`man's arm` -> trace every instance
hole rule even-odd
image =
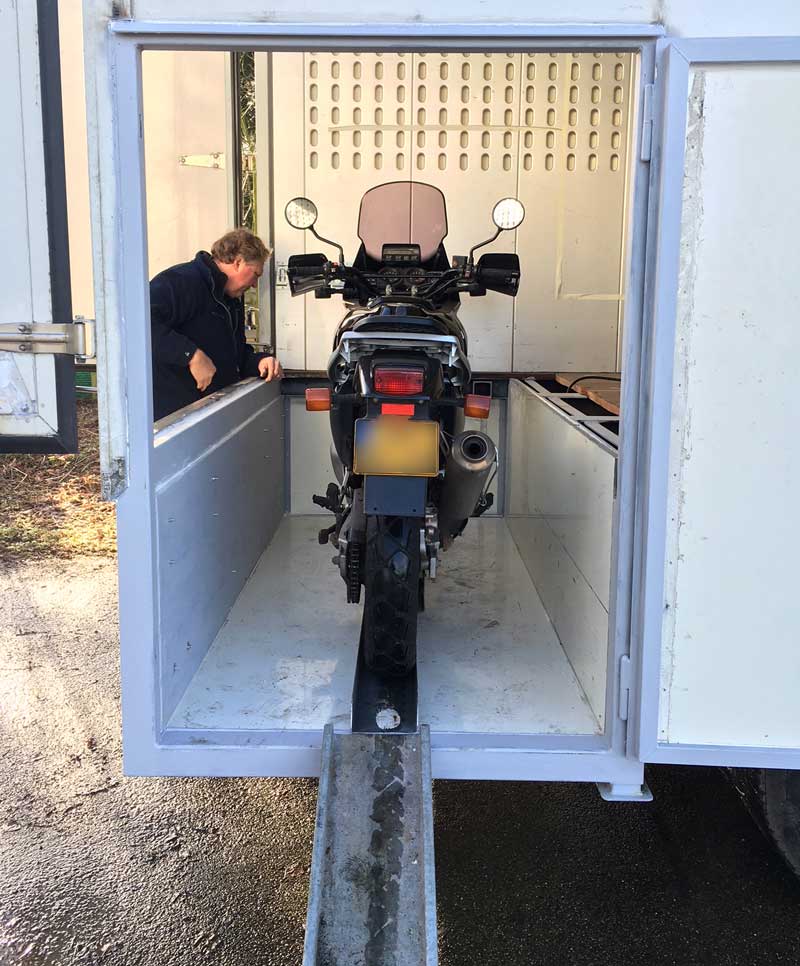
[[[277,359],[265,352],[256,352],[250,344],[246,342],[244,323],[244,310],[241,300],[237,312],[238,319],[236,329],[239,348],[239,370],[242,378],[254,376],[263,378],[267,381],[283,377],[282,369]]]
[[[242,377],[259,376],[259,362],[266,357],[268,353],[260,352],[256,352],[251,345],[245,342],[240,348],[240,370]]]
[[[188,367],[197,347],[193,342],[176,329],[184,320],[185,307],[179,306],[174,287],[164,273],[150,281],[150,293],[152,352],[154,361],[168,365]]]
[[[243,376],[258,376],[269,382],[274,378],[280,379],[283,375],[283,370],[277,358],[265,352],[255,352],[250,345],[246,345],[245,364],[240,370]]]

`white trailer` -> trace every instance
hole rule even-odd
[[[723,14],[686,3],[593,3],[590,23],[580,2],[539,5],[535,23],[513,4],[442,3],[431,13],[412,3],[347,4],[322,14],[279,0],[267,16],[254,0],[223,7],[208,0],[86,0],[84,10],[98,367],[105,494],[117,502],[125,769],[131,775],[319,775],[324,731],[347,735],[359,621],[315,536],[320,519],[309,515],[308,494],[325,485],[326,427],[306,414],[296,394],[314,375],[330,333],[321,317],[279,306],[278,345],[302,362],[282,387],[248,380],[152,426],[141,53],[152,50],[253,50],[265,55],[298,55],[301,71],[332,62],[330,55],[452,58],[503,56],[518,73],[507,97],[521,109],[510,122],[464,120],[462,133],[513,134],[518,188],[524,179],[525,132],[531,131],[531,165],[586,163],[592,172],[593,99],[613,110],[621,84],[556,87],[559,71],[582,58],[626,58],[631,106],[624,160],[627,175],[618,291],[554,286],[560,312],[568,295],[581,313],[546,367],[521,348],[537,338],[521,314],[494,329],[486,353],[509,331],[509,353],[482,367],[496,394],[492,430],[504,456],[498,514],[473,521],[444,561],[419,631],[419,721],[429,728],[432,777],[591,781],[610,799],[645,799],[644,764],[664,762],[788,770],[800,768],[798,601],[791,562],[800,532],[793,475],[800,470],[788,376],[800,351],[796,164],[800,135],[793,106],[800,94],[800,12],[793,3],[741,4]],[[53,402],[64,362],[47,355],[44,337],[63,338],[56,296],[59,265],[45,254],[58,225],[45,175],[57,165],[41,137],[36,15],[32,8],[2,5],[6,110],[12,118],[3,185],[6,232],[31,241],[15,250],[1,301],[0,424],[6,445],[52,445],[69,421],[68,405]],[[619,418],[594,408],[553,378],[557,369],[575,369],[582,335],[612,295],[625,312],[611,339],[622,380]],[[312,144],[301,136],[294,165],[307,172]],[[327,231],[325,181],[317,176],[315,198]],[[545,207],[559,192],[540,180],[534,197]],[[488,151],[488,170],[503,178],[504,162]],[[527,96],[543,113],[528,121],[521,107]],[[496,77],[474,97],[496,97]],[[440,79],[416,84],[421,100]],[[480,304],[469,307],[472,327],[480,325]],[[583,152],[569,150],[585,132]]]

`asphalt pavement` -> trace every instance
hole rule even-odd
[[[124,778],[121,771],[115,560],[75,559],[0,566],[0,963],[27,966],[98,964],[113,966],[300,966],[317,783],[305,780]],[[434,791],[441,966],[523,966],[572,964],[800,964],[800,886],[750,820],[731,784],[718,769],[661,766],[647,771],[655,801],[648,805],[604,803],[592,786],[568,784],[437,782]]]

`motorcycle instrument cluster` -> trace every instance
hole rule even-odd
[[[405,266],[412,267],[420,265],[421,260],[420,249],[420,245],[410,244],[406,245],[392,244],[384,244],[382,248],[382,261],[387,266]]]

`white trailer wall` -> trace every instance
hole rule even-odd
[[[147,53],[144,58],[143,79],[148,217],[149,275],[153,275],[168,266],[192,258],[197,250],[209,247],[232,223],[231,186],[230,64],[229,55],[218,52],[167,52]],[[67,185],[71,285],[73,313],[90,319],[95,317],[93,285],[82,17],[80,0],[59,0],[59,17],[65,162]]]
[[[613,532],[618,457],[613,447],[591,435],[522,381],[512,380],[509,385],[509,414],[506,450],[508,456],[506,507],[507,524],[563,648],[600,725],[605,721]]]
[[[796,159],[800,150],[800,127],[790,118],[800,97],[800,65],[722,65],[698,67],[690,73],[679,292],[677,311],[669,465],[668,515],[659,740],[673,744],[800,747],[798,626],[800,611],[795,558],[800,535],[797,495],[800,466],[795,414],[789,392],[800,357],[799,191]]]
[[[406,23],[483,24],[487,23],[518,24],[553,24],[553,36],[559,36],[565,25],[598,24],[618,25],[660,24],[668,35],[691,37],[728,37],[745,36],[768,37],[800,33],[800,9],[794,0],[772,0],[764,4],[750,0],[732,0],[721,7],[716,4],[699,4],[694,0],[600,0],[591,3],[586,0],[540,0],[533,9],[522,7],[514,0],[498,0],[489,8],[480,0],[440,0],[434,8],[417,0],[374,0],[366,7],[356,0],[335,5],[309,4],[299,8],[293,0],[274,0],[270,5],[270,21],[276,23]],[[261,23],[264,19],[263,0],[240,0],[221,6],[217,0],[130,0],[123,5],[129,15],[141,20],[190,21],[205,23]],[[92,8],[110,11],[112,0],[85,0]]]
[[[740,740],[759,753],[750,759],[754,765],[776,760],[760,754],[762,749],[777,747],[796,753],[799,742],[788,717],[790,702],[780,702],[775,716],[769,718],[771,696],[763,685],[769,681],[795,694],[791,646],[784,636],[772,637],[775,625],[763,620],[764,615],[789,614],[786,626],[793,627],[791,563],[796,517],[792,491],[765,471],[766,485],[752,468],[763,455],[758,442],[765,434],[770,437],[769,456],[773,461],[792,431],[779,407],[781,403],[788,409],[791,398],[785,384],[776,380],[776,403],[766,406],[756,374],[742,379],[742,384],[763,407],[764,419],[749,417],[746,399],[722,409],[713,394],[725,392],[725,384],[715,367],[728,350],[729,339],[739,348],[740,362],[748,365],[751,373],[760,367],[765,376],[779,360],[795,355],[797,347],[785,310],[796,302],[793,249],[797,218],[795,177],[789,160],[796,155],[793,128],[788,135],[790,107],[779,128],[782,154],[767,167],[756,164],[757,148],[748,141],[743,150],[730,136],[731,131],[743,132],[764,105],[751,98],[744,113],[739,68],[725,67],[722,80],[707,87],[705,105],[718,104],[722,112],[715,122],[710,108],[708,129],[704,136],[704,151],[715,141],[719,152],[715,162],[693,174],[691,137],[687,171],[690,190],[694,177],[701,194],[694,196],[703,198],[703,211],[695,213],[705,234],[699,234],[688,210],[680,283],[689,287],[683,297],[693,299],[687,320],[681,318],[682,304],[677,314],[678,332],[694,340],[699,365],[695,363],[694,350],[678,346],[677,366],[678,380],[684,372],[689,380],[681,386],[686,400],[683,415],[675,421],[682,439],[673,449],[672,466],[664,470],[660,480],[649,480],[651,487],[664,485],[676,459],[690,464],[681,468],[685,478],[669,482],[680,517],[666,520],[667,530],[680,539],[687,536],[686,551],[699,554],[704,566],[696,568],[694,576],[707,582],[717,579],[724,590],[715,596],[733,609],[741,608],[742,622],[731,621],[724,627],[693,619],[691,601],[697,602],[694,618],[700,614],[701,592],[691,586],[684,634],[677,647],[661,646],[664,605],[674,606],[673,590],[662,581],[656,589],[655,611],[658,623],[658,669],[665,657],[673,661],[670,703],[677,714],[670,721],[687,723],[686,739],[675,729],[668,736],[704,744],[716,753],[713,761],[740,761],[726,743]],[[759,34],[800,33],[800,11],[793,5],[776,3],[769,6],[734,6],[719,22],[682,4],[591,7],[593,20],[661,22],[674,33]],[[99,238],[98,262],[108,259],[116,266],[121,236],[115,223],[119,209],[128,232],[128,249],[122,243],[122,254],[141,276],[138,199],[135,195],[127,205],[122,200],[118,210],[113,143],[97,141],[93,161],[107,194],[97,200],[95,219],[104,226]],[[279,2],[272,23],[265,29],[260,5],[239,0],[234,8],[223,10],[202,0],[188,4],[143,0],[135,5],[135,16],[171,19],[181,16],[209,21],[223,17],[237,17],[237,23],[228,25],[233,35],[242,30],[242,20],[251,19],[265,35],[283,18],[287,23],[298,20],[296,8]],[[130,437],[131,469],[131,486],[120,505],[129,525],[148,516],[139,511],[147,499],[149,451],[141,443],[151,433],[136,405],[144,391],[132,380],[127,387],[132,394],[126,414],[133,427]],[[749,516],[763,515],[763,534],[783,528],[791,542],[754,544],[760,550],[775,550],[781,557],[766,567],[760,558],[756,564],[733,553],[739,547],[725,542]],[[96,48],[95,73],[89,82],[98,101],[94,119],[101,121],[101,131],[111,131],[112,100],[102,46],[108,24],[101,16],[91,37]],[[142,294],[131,289],[121,292],[116,277],[109,273],[99,290],[104,298],[106,336],[119,340],[121,310],[140,311]],[[128,167],[138,148],[135,118],[126,117],[124,108],[137,103],[130,84],[120,92],[116,105],[121,117],[119,135],[120,155],[127,158]],[[726,289],[736,292],[740,274],[747,274],[750,283],[741,298],[760,336],[752,342],[743,323],[732,335],[724,323],[735,308]],[[773,105],[794,103],[782,95],[794,87],[794,73],[784,66],[773,70],[773,77],[785,85],[776,92],[773,86],[762,91],[770,108],[762,116],[777,121]],[[485,30],[485,9],[473,4],[459,8],[447,2],[436,13],[465,23],[477,32]],[[419,11],[411,6],[400,9],[385,4],[372,11],[374,17],[393,21],[404,20],[408,31],[423,37],[426,26],[414,18]],[[666,357],[662,351],[645,377],[643,398],[647,415],[651,415],[652,384],[675,349],[670,341]],[[709,685],[709,675],[717,673],[723,661],[736,665],[728,682],[736,685],[720,691]],[[335,11],[349,35],[363,23],[363,10],[353,7]],[[679,679],[680,665],[700,655],[709,658],[683,681]],[[698,448],[706,448],[717,457],[714,466],[696,461],[697,474],[690,465]],[[655,200],[651,212],[668,221],[680,207],[680,199],[660,209]],[[132,363],[143,363],[143,347],[129,338],[125,350]],[[581,8],[557,6],[548,8],[554,19],[580,15]],[[660,160],[672,165],[672,177],[684,175],[683,153]],[[766,135],[771,131],[765,119],[762,126],[754,125],[761,148],[776,141]],[[758,706],[747,719],[747,728],[736,729],[745,700]],[[120,52],[120,60],[131,75],[136,53],[129,46]],[[123,461],[117,437],[106,451],[106,468],[115,457]],[[637,440],[622,433],[623,464]],[[715,485],[714,469],[720,465],[732,468],[721,484]],[[710,489],[723,507],[704,507],[703,494]],[[502,4],[493,11],[499,19],[513,20],[514,12]],[[749,237],[740,229],[753,226],[756,246],[736,247]],[[749,587],[743,587],[738,573],[750,564],[752,577]],[[125,462],[116,464],[118,486],[125,489]],[[658,397],[664,412],[671,410],[672,384],[666,396]],[[687,561],[676,559],[678,583],[682,572],[690,578]],[[712,719],[720,712],[723,728],[717,740]],[[765,288],[779,292],[784,285],[784,303],[777,302]],[[793,477],[796,464],[790,460],[778,464]],[[91,5],[108,16],[111,3]],[[706,378],[704,365],[709,362],[716,379]],[[642,696],[655,709],[653,689]],[[729,631],[730,648],[721,645],[721,635]],[[680,687],[691,687],[692,697],[678,694]],[[119,32],[136,30],[136,24],[120,25]],[[302,14],[310,20],[319,14],[310,9]],[[120,344],[111,346],[119,354],[109,361],[120,361]],[[127,607],[133,608],[134,596],[127,592]],[[609,22],[608,33],[624,29]],[[632,465],[623,466],[623,485]],[[692,87],[680,92],[685,104]],[[735,437],[731,435],[734,424],[743,428]],[[568,29],[555,23],[552,34]],[[730,49],[730,59],[736,61],[736,45]],[[783,343],[776,348],[775,334],[779,332]],[[741,469],[742,453],[751,462]],[[646,747],[647,760],[660,760],[658,752],[651,758]],[[644,326],[652,322],[648,306]],[[731,224],[738,225],[739,234],[730,231]],[[699,645],[694,633],[705,635]],[[110,365],[111,376],[121,367]],[[771,675],[761,668],[770,663]],[[674,642],[674,635],[666,634],[665,640]],[[635,498],[631,488],[626,502]],[[711,744],[720,739],[725,748]],[[719,431],[718,444],[711,431]],[[703,221],[708,203],[708,222]],[[206,40],[211,28],[204,26]],[[635,495],[648,499],[647,492]],[[654,472],[662,468],[653,463]]]
[[[71,290],[73,313],[94,319],[92,256],[90,232],[88,163],[82,14],[78,0],[58,0],[59,20],[65,167],[66,172]]]
[[[359,242],[356,232],[359,203],[364,191],[385,181],[412,179],[440,186],[447,200],[449,233],[444,243],[449,255],[462,254],[494,233],[490,215],[495,202],[506,195],[522,199],[528,215],[518,232],[502,234],[486,251],[518,250],[524,279],[516,301],[492,292],[482,299],[463,299],[460,316],[468,331],[473,369],[492,372],[568,369],[617,370],[619,362],[629,165],[628,141],[632,129],[636,59],[629,52],[503,54],[437,53],[285,53],[272,55],[271,91],[262,83],[258,92],[260,106],[271,96],[275,241],[279,285],[276,291],[277,348],[285,367],[324,370],[342,308],[339,300],[292,299],[282,270],[290,253],[326,249],[312,236],[299,233],[286,224],[282,211],[290,198],[306,194],[319,206],[319,233],[342,243],[347,260],[354,258]]]
[[[190,260],[199,249],[209,250],[213,242],[233,226],[230,188],[232,171],[230,110],[231,96],[229,55],[217,52],[150,52],[143,54],[143,82],[149,270],[151,276],[173,264]]]
[[[42,127],[42,101],[36,7],[4,4],[0,6],[0,112],[6,129],[0,143],[0,169],[3,173],[0,195],[4,241],[4,283],[0,309],[0,323],[13,326],[69,320],[54,320],[52,312],[47,200],[45,184],[45,157]],[[56,372],[53,356],[0,351],[0,436],[43,440],[59,436],[59,419]]]
[[[778,0],[766,5],[744,0],[727,4],[723,14],[715,7],[700,7],[692,0],[606,0],[588,5],[584,0],[546,0],[530,11],[509,0],[498,0],[490,10],[478,0],[441,0],[434,11],[416,1],[376,0],[367,8],[353,0],[335,7],[312,5],[299,8],[292,0],[278,0],[269,7],[271,24],[353,24],[351,34],[359,31],[367,18],[374,24],[404,24],[412,31],[449,24],[465,25],[479,35],[486,25],[506,24],[511,34],[524,31],[534,16],[539,24],[552,24],[552,36],[576,35],[585,23],[588,33],[598,24],[606,24],[608,35],[621,35],[642,24],[661,29],[667,34],[701,37],[771,36],[800,33],[800,7],[792,0]],[[87,65],[87,96],[90,107],[90,166],[95,183],[104,185],[104,198],[98,197],[92,215],[95,230],[94,263],[104,267],[108,245],[101,238],[101,229],[110,237],[117,208],[116,190],[113,186],[114,153],[111,143],[101,146],[97,126],[110,130],[111,90],[106,52],[108,23],[113,19],[129,18],[143,22],[170,24],[190,21],[214,25],[229,31],[233,25],[264,24],[264,8],[260,0],[239,0],[223,6],[215,0],[84,0]],[[109,270],[104,287],[97,287],[100,351],[104,360],[101,381],[106,380],[110,391],[101,403],[102,463],[104,492],[110,497],[122,492],[129,481],[126,420],[121,394],[114,398],[115,387],[124,386],[122,351],[118,314],[114,306],[118,293],[116,276]]]

